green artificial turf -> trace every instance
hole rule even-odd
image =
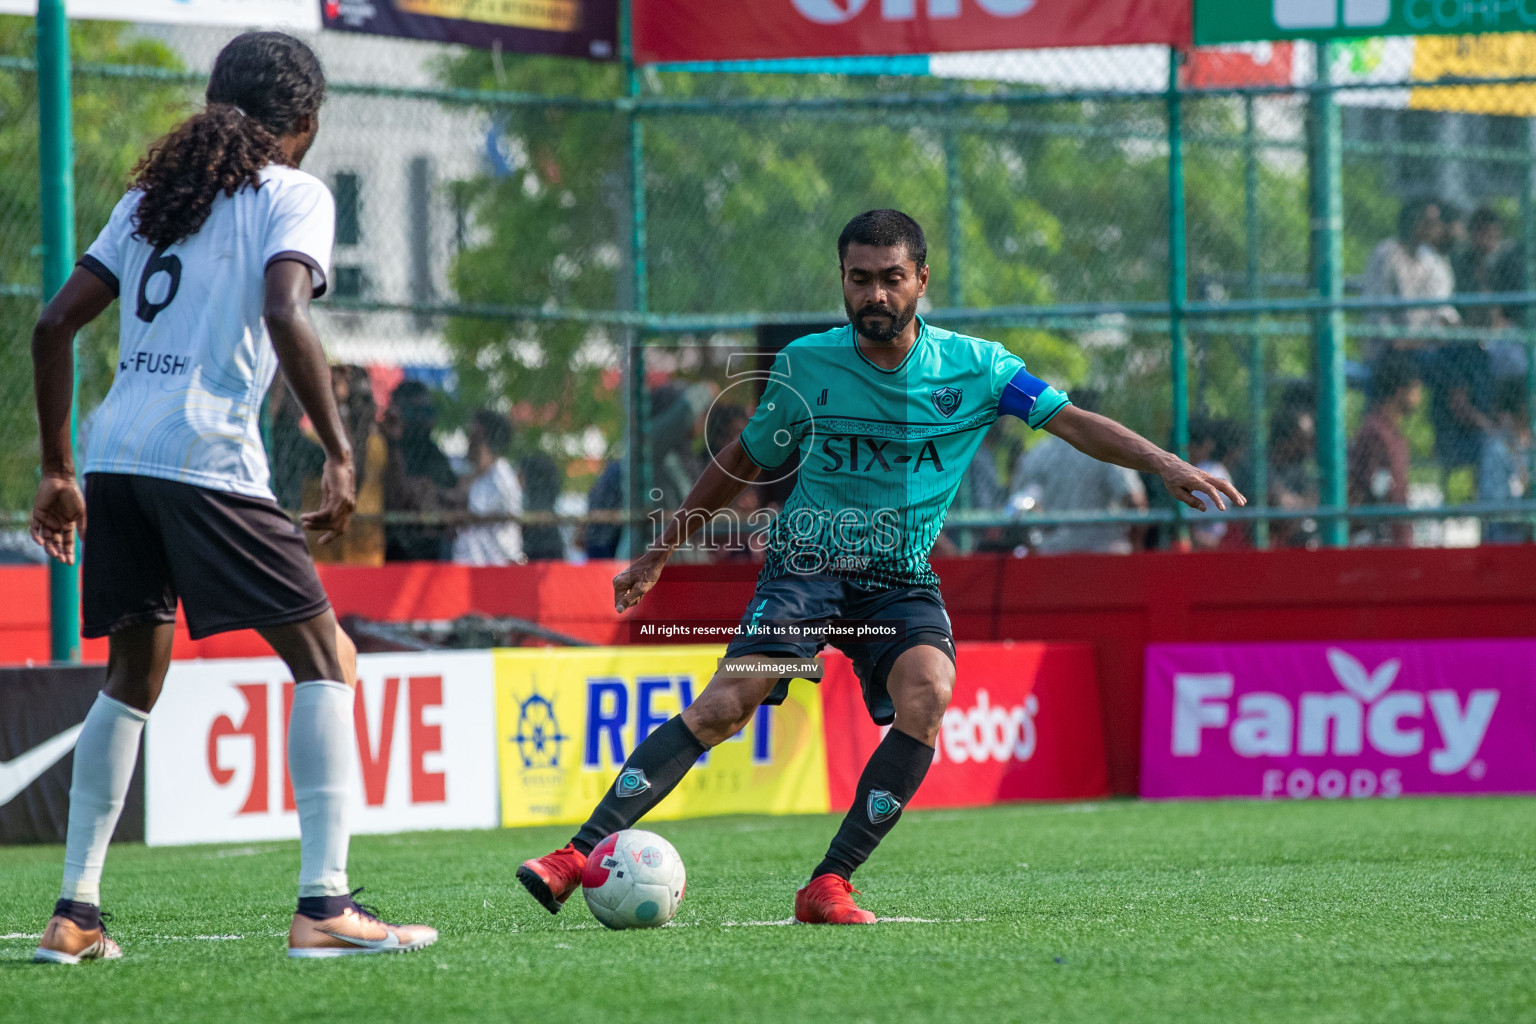
[[[555,918],[525,896],[512,877],[518,861],[566,841],[565,828],[355,838],[351,877],[390,919],[434,923],[443,933],[437,946],[409,955],[292,963],[283,956],[297,844],[112,850],[104,888],[126,959],[67,968],[26,962],[55,896],[62,852],[57,848],[0,848],[0,1019],[7,1021],[265,1022],[596,1021],[1057,1021],[1503,1021],[1536,1019],[1536,889],[1531,848],[1536,800],[1507,798],[1352,802],[1041,805],[909,814],[858,878],[866,908],[897,920],[866,928],[785,927],[795,889],[823,851],[835,818],[731,818],[661,824],[689,867],[688,895],[673,928],[616,934],[597,926],[578,896]]]

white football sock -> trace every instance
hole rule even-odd
[[[347,809],[354,787],[354,691],[344,683],[332,681],[306,681],[295,686],[288,735],[288,764],[301,830],[301,860],[298,896],[305,897],[346,895],[349,891],[346,870],[349,841]]]
[[[87,714],[75,746],[69,804],[64,879],[60,897],[99,906],[101,880],[107,848],[120,815],[139,754],[141,736],[148,714],[100,693]]]

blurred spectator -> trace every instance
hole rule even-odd
[[[286,382],[281,380],[269,390],[268,401],[271,483],[275,498],[282,508],[293,512],[303,508],[306,481],[319,479],[326,458],[320,446],[306,434],[303,425],[305,414]]]
[[[352,365],[336,365],[330,370],[333,393],[352,446],[354,457],[357,503],[353,517],[345,534],[322,547],[312,535],[310,545],[314,558],[319,562],[377,566],[383,564],[385,555],[385,532],[381,516],[385,512],[384,486],[388,463],[388,446],[379,429],[376,404],[369,375],[363,367]],[[304,509],[317,509],[321,503],[318,470],[304,485]]]
[[[1403,420],[1417,408],[1423,396],[1420,377],[1411,354],[1396,352],[1384,355],[1373,368],[1367,410],[1348,448],[1348,493],[1351,506],[1391,505],[1407,505],[1410,461],[1409,443],[1403,431]],[[1405,546],[1411,541],[1411,523],[1406,520],[1375,520],[1358,525],[1352,530],[1354,543],[1386,543]]]
[[[976,454],[964,477],[961,494],[967,497],[969,510],[999,514],[1009,506],[1009,493],[1000,467],[1009,466],[1016,462],[1022,446],[1009,437],[1004,420],[1000,417],[984,436]],[[1013,551],[1025,540],[1018,527],[989,527],[970,530],[973,551],[979,552]],[[963,539],[957,529],[947,528],[941,538]]]
[[[463,506],[469,514],[477,516],[521,516],[524,508],[523,489],[507,457],[512,442],[512,430],[508,417],[483,408],[474,413],[468,436],[468,455],[470,471],[455,488],[452,504]],[[498,523],[478,523],[459,527],[453,542],[453,561],[460,564],[479,566],[502,566],[525,561],[521,526],[515,522],[507,521]]]
[[[1080,512],[1110,512],[1147,509],[1147,496],[1137,472],[1093,459],[1059,438],[1049,434],[1019,457],[1010,484],[1013,507],[1028,508],[1045,515]],[[1130,526],[1116,524],[1055,526],[1044,530],[1037,550],[1044,554],[1071,552],[1130,553],[1133,549]],[[1074,404],[1090,410],[1097,404],[1098,394],[1082,388],[1073,394]]]
[[[1441,205],[1433,200],[1420,199],[1405,203],[1400,212],[1397,236],[1380,242],[1371,254],[1362,283],[1364,297],[1428,300],[1449,298],[1455,292],[1455,279],[1450,262],[1439,248],[1446,240],[1446,227],[1441,217]],[[1454,306],[1446,305],[1373,311],[1369,317],[1370,323],[1413,330],[1459,324],[1459,316]],[[1376,340],[1368,346],[1367,359],[1373,362],[1383,348],[1412,347],[1420,342],[1410,336]]]
[[[525,486],[524,508],[530,513],[553,515],[561,492],[562,474],[554,459],[544,452],[534,452],[523,459],[520,465]],[[523,532],[523,549],[528,560],[545,560],[564,559],[566,555],[565,545],[558,525],[551,523],[526,526]]]
[[[1469,240],[1469,225],[1464,211],[1457,204],[1444,200],[1436,200],[1443,228],[1436,246],[1448,260],[1453,260],[1467,248]]]
[[[397,386],[384,419],[383,431],[389,443],[389,458],[385,484],[385,508],[390,512],[433,513],[456,509],[454,492],[457,482],[451,463],[433,438],[437,413],[434,396],[422,382],[406,380]],[[390,560],[439,560],[445,557],[452,531],[447,525],[431,524],[389,524],[386,529],[386,557]]]
[[[1004,420],[1000,417],[984,436],[975,456],[966,474],[966,485],[969,490],[970,507],[977,510],[996,511],[1003,509],[1007,505],[1008,495],[1004,482],[999,472],[999,456],[1008,448]]]
[[[1494,362],[1504,362],[1524,376],[1524,347],[1518,342],[1481,340],[1441,344],[1424,364],[1425,382],[1431,393],[1430,417],[1435,431],[1435,453],[1446,474],[1464,466],[1478,465],[1484,438],[1493,425],[1487,410],[1493,396]],[[1458,293],[1487,293],[1519,289],[1504,279],[1510,267],[1504,252],[1502,223],[1494,210],[1482,206],[1471,217],[1467,242],[1453,257]],[[1460,312],[1464,323],[1472,328],[1503,329],[1512,324],[1501,306],[1464,306]],[[1510,346],[1519,351],[1512,353],[1498,348]]]
[[[1430,417],[1434,430],[1434,452],[1443,472],[1447,474],[1465,466],[1477,466],[1484,437],[1494,426],[1487,411],[1492,399],[1492,379],[1489,354],[1481,341],[1444,342],[1424,358],[1424,382],[1430,390]]]
[[[595,480],[588,494],[588,512],[621,512],[624,507],[623,480],[624,460],[616,459],[609,462]],[[582,546],[589,559],[610,559],[615,557],[622,532],[622,524],[591,522],[586,525],[583,535]]]
[[[1470,225],[1470,242],[1461,261],[1456,264],[1457,290],[1463,293],[1505,293],[1524,291],[1524,254],[1521,247],[1505,243],[1503,223],[1498,214],[1484,206],[1474,213]],[[1525,345],[1517,339],[1492,337],[1483,342],[1488,355],[1490,374],[1495,382],[1512,377],[1524,380],[1527,360]],[[1490,306],[1470,307],[1463,309],[1463,319],[1468,325],[1496,330],[1521,326],[1525,321],[1523,307]]]
[[[1316,461],[1317,445],[1315,412],[1316,402],[1315,390],[1308,381],[1295,381],[1286,387],[1270,423],[1267,477],[1268,502],[1273,508],[1295,510],[1316,508],[1319,500],[1318,470]],[[1317,547],[1319,539],[1316,519],[1275,521],[1271,526],[1271,540],[1277,546],[1298,547]]]
[[[709,525],[712,550],[710,556],[714,561],[749,560],[752,555],[747,546],[747,537],[751,528],[746,519],[758,508],[760,495],[757,487],[748,485],[728,507],[734,518],[712,518]],[[730,402],[714,404],[710,407],[705,425],[706,458],[714,458],[740,436],[750,418],[745,407]],[[695,535],[695,543],[701,542],[701,536]]]
[[[669,511],[680,508],[702,469],[702,460],[695,451],[695,444],[703,440],[708,411],[716,393],[706,384],[685,384],[673,382],[652,389],[650,419],[646,430],[651,459],[650,485],[663,491],[656,504]],[[648,506],[653,499],[648,494],[646,498]]]
[[[1234,426],[1230,421],[1199,417],[1190,422],[1189,461],[1200,469],[1220,479],[1230,481],[1234,478],[1225,463],[1232,453]],[[1193,519],[1190,535],[1194,550],[1212,550],[1221,546],[1228,534],[1229,523],[1223,519],[1212,496],[1203,492],[1195,492],[1207,505],[1207,512]]]
[[[1483,294],[1519,290],[1518,282],[1505,280],[1512,266],[1506,257],[1502,222],[1497,213],[1485,206],[1475,211],[1469,223],[1468,243],[1455,254],[1452,261],[1456,291],[1462,294]],[[1503,307],[1480,305],[1461,306],[1459,312],[1463,323],[1470,327],[1504,328],[1511,323]]]
[[[1495,504],[1511,504],[1519,502],[1529,491],[1529,461],[1532,442],[1529,426],[1528,398],[1524,381],[1511,378],[1500,382],[1496,390],[1492,407],[1495,423],[1484,439],[1478,477],[1478,501]],[[1484,521],[1483,541],[1489,543],[1523,543],[1531,538],[1529,523],[1515,521]]]
[[[707,412],[716,392],[709,385],[669,382],[651,389],[649,416],[646,430],[648,483],[640,515],[648,509],[674,510],[680,507],[703,465],[694,451],[695,441],[702,437]],[[628,530],[621,524],[592,523],[587,526],[584,545],[588,558],[627,558],[641,549],[633,546]],[[610,462],[594,483],[589,495],[589,511],[624,511],[624,479],[628,453]],[[640,544],[650,543],[648,536]]]

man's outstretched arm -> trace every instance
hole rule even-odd
[[[1042,427],[1095,459],[1159,476],[1173,497],[1198,511],[1207,511],[1206,504],[1194,492],[1210,495],[1220,510],[1226,511],[1223,494],[1239,506],[1246,505],[1246,499],[1230,482],[1200,470],[1114,420],[1070,405],[1065,405]]]
[[[688,538],[693,526],[733,503],[747,485],[759,475],[761,469],[746,454],[739,441],[734,441],[709,463],[689,493],[682,506],[671,518],[658,542],[643,553],[625,570],[614,578],[615,608],[621,613],[639,602],[657,581],[666,562],[674,550]]]

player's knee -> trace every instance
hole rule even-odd
[[[936,733],[951,701],[955,676],[953,664],[942,653],[934,651],[937,657],[924,658],[919,665],[910,666],[892,693],[898,720],[906,726],[914,727],[925,734]]]
[[[753,718],[764,694],[755,679],[732,679],[727,681],[713,681],[704,691],[683,713],[684,721],[701,744],[711,748],[739,733]]]
[[[943,716],[950,703],[953,687],[952,680],[936,675],[924,678],[909,687],[897,709],[897,715],[927,730],[936,730],[942,721]]]

